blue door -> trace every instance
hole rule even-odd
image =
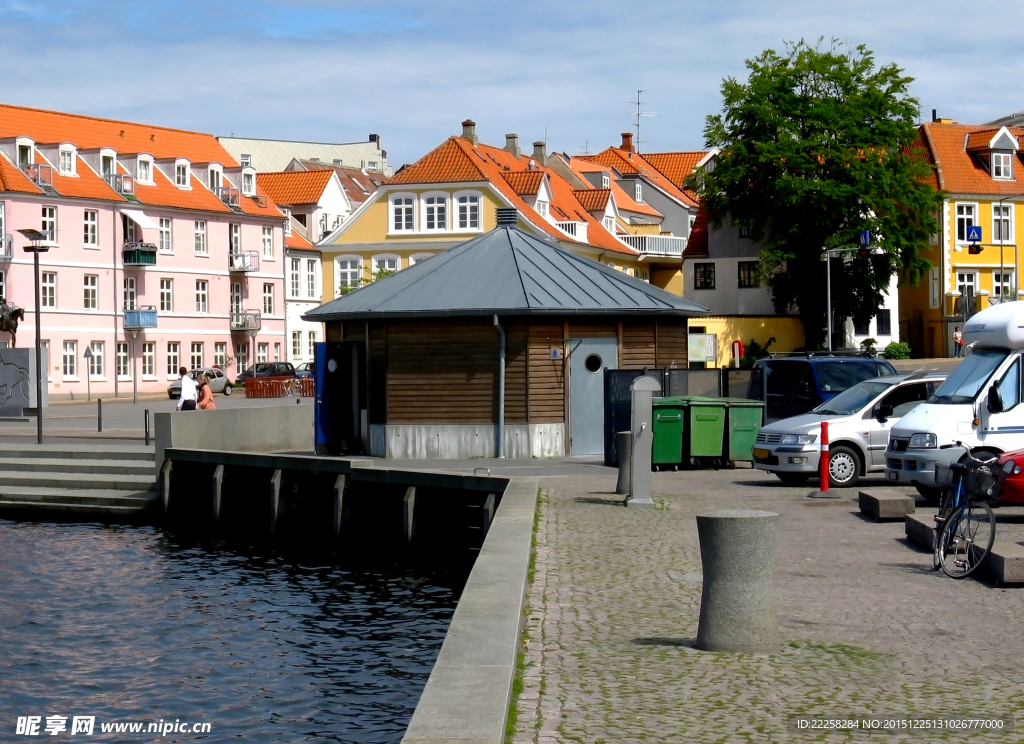
[[[617,368],[617,353],[618,343],[616,338],[589,338],[585,339],[570,339],[569,347],[570,351],[570,404],[569,421],[570,454],[574,456],[585,455],[603,455],[604,448],[604,370]]]
[[[334,342],[321,342],[315,344],[315,409],[314,414],[315,450],[319,455],[338,452],[341,427],[343,423],[338,420],[339,410],[338,404],[348,392],[348,386],[342,384],[349,379],[344,373],[348,369],[343,363],[343,344]]]

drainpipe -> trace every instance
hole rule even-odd
[[[504,420],[505,398],[505,372],[506,350],[506,331],[499,323],[497,313],[493,317],[493,323],[499,332],[500,336],[499,363],[499,396],[498,419],[496,438],[497,459],[505,459],[504,442]]]
[[[105,362],[113,361],[114,393],[115,400],[118,396],[117,354],[118,336],[118,320],[117,301],[118,297],[117,268],[117,258],[118,254],[117,245],[117,224],[119,212],[115,206],[112,210],[112,224],[113,232],[112,236],[113,248],[113,267],[112,271],[113,281],[113,323],[114,337],[111,351],[114,353]],[[108,371],[105,367],[104,372]]]

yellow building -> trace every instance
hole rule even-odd
[[[900,288],[900,338],[909,343],[914,357],[952,356],[952,331],[974,313],[999,302],[1019,300],[1020,293],[1018,266],[1020,255],[1016,240],[1017,215],[1024,217],[1024,166],[1020,158],[1018,138],[1024,132],[1023,128],[960,124],[942,119],[921,125],[919,144],[934,167],[934,186],[947,193],[939,217],[941,232],[933,237],[931,246],[921,254],[934,265],[929,274],[918,286]],[[972,231],[981,229],[981,240],[974,243]]]

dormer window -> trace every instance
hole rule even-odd
[[[103,178],[108,180],[114,176],[116,172],[115,167],[115,157],[111,155],[103,155],[101,158],[101,170]]]
[[[221,169],[216,167],[210,167],[208,173],[208,184],[210,189],[216,193],[222,187],[223,177]]]
[[[187,161],[180,161],[175,163],[175,185],[179,188],[185,189],[190,187],[190,169]]]
[[[601,180],[602,188],[606,189],[610,187],[610,176],[606,173],[602,173]]]
[[[241,154],[240,158],[241,162],[242,168],[251,167],[251,154]]]
[[[1012,161],[1011,154],[1007,153],[992,153],[992,178],[1007,180],[1012,178]]]
[[[18,162],[19,168],[25,168],[32,164],[32,149],[30,145],[18,145]]]
[[[292,236],[291,217],[291,213],[290,209],[282,207],[281,210],[285,216],[284,229],[284,235],[288,236]]]
[[[634,201],[638,204],[643,204],[642,189],[642,185],[638,180],[634,185]]]
[[[615,221],[613,217],[609,216],[605,216],[602,221],[605,228],[610,232],[615,233]]]
[[[137,181],[141,183],[148,184],[152,183],[152,161],[149,159],[144,159],[140,158],[137,163]]]
[[[253,173],[242,173],[242,193],[247,196],[251,196],[255,194],[255,178]]]
[[[59,163],[58,161],[59,172],[63,175],[74,175],[75,170],[74,163],[75,153],[73,149],[67,148],[62,148],[59,152]]]
[[[546,218],[549,216],[549,202],[541,200],[537,200],[536,205],[536,210],[539,215]]]

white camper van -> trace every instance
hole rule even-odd
[[[915,485],[925,496],[935,496],[935,464],[955,461],[964,456],[963,450],[958,448],[939,449],[944,445],[960,439],[975,451],[995,454],[1024,448],[1024,406],[1022,402],[1022,353],[1024,349],[1024,302],[1009,302],[988,308],[971,317],[963,327],[964,344],[971,351],[929,399],[912,410],[892,428],[886,454],[885,474],[888,480],[907,485]]]

